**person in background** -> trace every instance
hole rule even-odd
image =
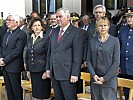
[[[98,35],[94,37],[92,37],[89,41],[88,45],[87,62],[88,69],[90,73],[92,78],[91,81],[91,100],[117,100],[117,78],[119,66],[120,60],[120,47],[118,38],[114,37],[109,34],[109,30],[110,24],[109,20],[105,17],[102,17],[98,19],[96,23],[96,28],[98,32]]]
[[[127,24],[127,20],[125,15],[121,16],[121,17],[118,23],[117,22],[117,27],[118,33],[120,28],[120,27],[128,25]]]
[[[89,28],[87,32],[88,38],[88,39],[93,37],[97,36],[98,32],[96,30],[96,22],[99,18],[104,17],[106,13],[106,9],[105,6],[101,5],[96,5],[93,9],[93,13],[95,17],[95,20],[92,22],[91,23]],[[109,34],[113,36],[117,36],[117,29],[115,25],[111,23],[110,24]]]
[[[117,13],[112,17],[112,20],[113,24],[117,24],[123,15],[125,15],[126,11],[126,9],[124,8],[120,9],[119,9]]]
[[[25,33],[19,28],[18,29],[19,21],[19,16],[13,15],[9,15],[7,19],[6,20],[6,24],[8,28],[5,34],[4,35],[3,41],[0,48],[0,65],[3,73],[5,85],[6,87],[8,98],[8,100],[23,100],[23,91],[21,87],[21,73],[24,69],[23,53],[24,47],[26,43],[27,38]]]
[[[30,18],[32,19],[36,17],[40,17],[39,16],[38,12],[35,11],[31,13]]]
[[[50,26],[51,28],[55,28],[58,27],[57,22],[56,13],[54,13],[50,15],[50,24],[51,22]]]
[[[82,61],[83,53],[83,44],[84,40],[81,30],[75,27],[70,24],[70,15],[69,10],[64,8],[59,8],[56,13],[57,23],[59,26],[54,30],[52,35],[50,39],[50,42],[48,50],[47,60],[47,64],[46,68],[47,72],[47,76],[51,78],[53,85],[55,95],[55,99],[58,100],[77,100],[76,89],[76,83],[80,74],[80,69]]]
[[[81,28],[87,31],[89,29],[90,21],[91,23],[90,16],[86,14],[82,17],[82,19],[81,20],[83,25],[81,25]]]
[[[71,19],[71,24],[76,27],[79,28],[79,22],[80,18],[79,20],[79,14],[75,12],[73,12],[69,15],[71,16],[70,21]]]
[[[50,36],[51,36],[54,29],[58,27],[56,15],[56,13],[52,13],[50,16],[50,24],[48,28],[47,26],[47,31],[49,35]]]
[[[133,65],[132,67],[133,63],[133,9],[129,9],[129,10],[126,14],[127,25],[121,26],[119,30],[119,34],[120,46],[120,52],[121,50],[120,55],[121,56],[120,63],[120,77],[124,78],[131,79],[133,80]],[[129,93],[129,89],[125,88],[127,89],[124,89],[125,100],[128,100]]]
[[[48,44],[49,39],[49,35],[47,35],[43,26],[43,23],[41,19],[36,17],[31,20],[29,27],[29,32],[33,34],[28,38],[27,46],[26,57],[26,65],[27,77],[31,80],[32,86],[32,95],[35,99],[36,98],[40,100],[43,99],[48,100],[50,98],[51,86],[51,81],[46,75],[46,60]]]
[[[20,17],[20,20],[19,25],[20,29],[26,33],[27,35],[28,33],[28,29],[25,25],[25,19],[22,17]]]

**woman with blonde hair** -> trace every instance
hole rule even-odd
[[[91,86],[92,100],[116,100],[117,92],[117,77],[120,60],[120,49],[119,40],[115,37],[111,36],[109,33],[110,22],[109,21],[106,17],[102,17],[98,19],[96,24],[96,28],[99,34],[97,34],[99,35],[90,39],[88,45],[87,62],[88,68],[90,73],[92,77],[91,82]]]

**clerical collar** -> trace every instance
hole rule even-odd
[[[17,28],[13,30],[7,29],[7,32],[13,33],[14,32],[18,29]]]

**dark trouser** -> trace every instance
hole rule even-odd
[[[71,83],[70,80],[56,80],[56,79],[53,75],[51,79],[52,79],[52,81],[55,95],[55,99],[58,100],[77,100],[76,89],[76,83]]]
[[[5,84],[7,92],[8,98],[8,100],[23,100],[23,91],[21,87],[21,72],[14,72],[16,73],[7,72],[4,68],[2,71],[3,73]]]
[[[83,93],[83,80],[81,80],[80,77],[76,83],[76,93],[78,94],[79,93]]]
[[[129,79],[133,80],[133,75],[121,74],[120,73],[119,77]],[[129,96],[129,88],[125,88],[123,89],[124,91],[125,100],[128,100]]]

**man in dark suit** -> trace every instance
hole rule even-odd
[[[3,43],[1,44],[0,51],[0,64],[3,74],[6,87],[8,96],[8,100],[23,100],[23,94],[21,86],[21,71],[25,70],[24,69],[23,56],[23,51],[26,41],[26,33],[25,33],[21,30],[18,28],[19,22],[19,17],[14,15],[9,15],[7,19],[6,20],[6,24],[8,28],[7,31],[4,35],[3,39]]]
[[[83,52],[83,47],[84,37],[82,33],[81,34],[81,30],[75,27],[70,24],[70,14],[68,9],[66,9],[60,8],[62,9],[58,9],[56,14],[57,20],[57,22],[59,26],[59,28],[54,29],[50,39],[50,42],[48,50],[48,55],[46,68],[48,77],[50,73],[54,89],[55,95],[55,99],[58,100],[77,100],[76,91],[76,83],[80,74],[80,67],[82,62]],[[62,37],[61,35],[62,33]]]

